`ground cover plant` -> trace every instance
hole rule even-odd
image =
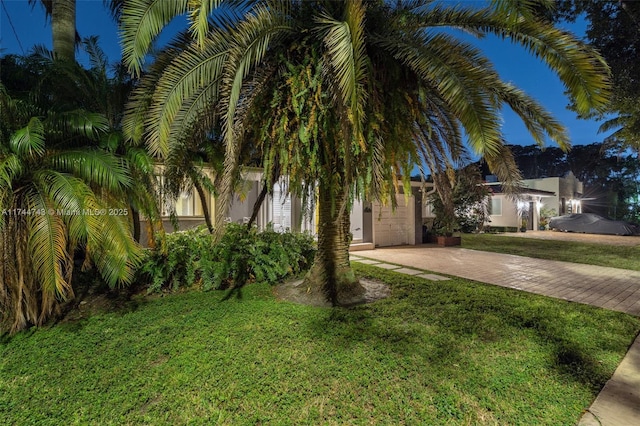
[[[536,258],[619,268],[640,271],[640,246],[615,246],[603,244],[594,244],[579,242],[520,238],[501,235],[483,234],[466,234],[462,240],[463,248],[485,251],[518,255]]]
[[[628,315],[463,280],[432,282],[354,263],[357,274],[386,281],[392,288],[391,298],[349,309],[311,307],[275,300],[268,284],[252,284],[242,288],[241,297],[225,300],[226,291],[194,291],[162,297],[154,296],[134,300],[118,311],[99,313],[77,320],[0,339],[0,424],[279,424],[530,424],[543,425],[574,424],[613,372],[640,328],[640,319]]]
[[[147,284],[149,292],[157,292],[195,286],[208,290],[240,287],[255,280],[272,284],[284,278],[298,275],[309,269],[315,253],[315,243],[311,234],[286,232],[282,233],[275,231],[270,227],[260,232],[257,228],[232,223],[227,226],[221,239],[214,244],[211,235],[204,226],[165,235],[162,247],[146,251],[138,275],[139,283]]]

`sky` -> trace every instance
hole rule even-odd
[[[608,135],[597,133],[600,123],[593,120],[581,120],[576,118],[576,114],[565,107],[570,103],[564,92],[564,87],[558,78],[541,62],[532,57],[521,48],[510,43],[494,38],[489,37],[478,44],[493,62],[498,72],[505,81],[510,81],[536,99],[567,127],[573,145],[579,145],[600,142]],[[45,18],[43,8],[38,4],[32,9],[26,0],[0,0],[0,54],[27,54],[33,46],[39,44],[51,49],[51,35],[49,22]],[[103,0],[77,0],[77,29],[81,37],[99,35],[100,44],[110,61],[120,60],[121,54],[117,29],[103,5]],[[503,134],[509,144],[528,145],[534,144],[533,140],[517,116],[507,109],[503,110]],[[582,37],[587,26],[583,21],[575,24],[560,25]],[[79,54],[78,60],[82,63],[84,58]]]

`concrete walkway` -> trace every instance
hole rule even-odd
[[[448,275],[520,290],[640,316],[640,272],[621,269],[538,259],[458,248],[443,248],[431,245],[382,248],[355,252],[352,257],[363,258],[364,263],[385,262],[377,265],[389,269],[392,264],[401,265],[429,280],[427,271]],[[624,359],[579,423],[580,426],[621,426],[640,425],[640,335],[633,344]],[[398,268],[396,272],[404,272]]]

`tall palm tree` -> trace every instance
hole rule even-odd
[[[480,38],[490,33],[516,43],[543,61],[559,76],[580,112],[603,107],[608,98],[608,68],[600,56],[574,36],[536,18],[537,1],[496,0],[490,3],[455,4],[449,1],[418,0],[398,1],[303,1],[299,0],[203,1],[124,0],[121,18],[123,53],[130,70],[140,74],[146,53],[161,30],[176,15],[188,14],[190,30],[178,36],[151,67],[132,99],[124,129],[129,138],[144,139],[153,152],[167,156],[186,138],[197,137],[220,125],[225,146],[225,165],[215,223],[219,230],[229,204],[233,176],[237,175],[238,153],[244,143],[260,143],[267,175],[274,169],[290,177],[290,190],[303,196],[316,184],[319,198],[318,255],[305,281],[307,289],[336,304],[346,303],[362,290],[350,268],[348,258],[350,201],[356,196],[385,200],[403,184],[408,194],[409,176],[414,165],[427,166],[438,178],[438,191],[450,191],[447,171],[471,149],[486,160],[494,172],[507,182],[520,176],[501,135],[500,109],[506,105],[519,115],[535,140],[542,145],[547,137],[568,148],[569,140],[563,126],[530,96],[501,79],[484,53],[460,37],[462,33]]]
[[[68,60],[75,60],[75,50],[77,34],[76,31],[76,0],[40,0],[39,3],[43,6],[46,16],[51,18],[52,34],[52,42],[54,55],[57,59]],[[32,6],[39,2],[37,0],[29,0],[29,4]]]
[[[120,201],[126,190],[132,186],[131,177],[122,161],[107,151],[91,147],[109,127],[104,116],[80,110],[65,111],[45,110],[27,102],[13,99],[0,84],[0,103],[3,113],[0,123],[0,207],[3,213],[0,217],[0,251],[3,257],[0,267],[0,327],[15,332],[28,326],[43,324],[59,307],[61,302],[74,296],[71,282],[74,254],[78,248],[84,248],[86,266],[95,265],[107,283],[113,287],[130,282],[140,254],[139,247],[133,240],[126,215],[126,205]]]

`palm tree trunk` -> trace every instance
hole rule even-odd
[[[212,235],[213,242],[219,242],[224,234],[232,198],[233,190],[234,177],[236,169],[236,164],[233,159],[230,160],[228,156],[225,160],[225,167],[221,177],[216,176],[215,186],[220,189],[216,199],[214,225],[214,231]]]
[[[347,201],[342,190],[332,201],[330,185],[320,182],[319,187],[319,200],[318,249],[314,262],[304,281],[307,292],[323,298],[334,306],[353,304],[360,300],[365,290],[359,282],[350,266],[349,259],[349,246],[351,241],[349,212],[344,205]]]
[[[197,179],[193,179],[193,183],[195,188],[198,193],[201,203],[204,217],[207,228],[209,233],[213,233],[214,228],[213,227],[211,220],[208,202],[207,197],[203,188],[199,181]]]
[[[66,60],[75,60],[75,54],[76,20],[76,0],[53,0],[52,5],[51,19],[52,23],[52,28],[53,50],[55,58]]]
[[[139,243],[140,242],[141,232],[141,227],[140,214],[130,203],[129,207],[132,214],[133,230],[133,237],[135,241]]]
[[[268,192],[268,187],[264,184],[259,195],[253,206],[252,214],[248,223],[246,227],[251,228],[256,220],[259,213],[261,207],[265,199]]]

